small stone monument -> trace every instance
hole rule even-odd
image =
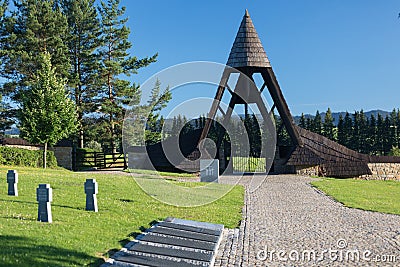
[[[215,159],[203,159],[205,160],[200,160],[200,181],[203,182],[214,182],[218,183],[219,173],[219,161]]]
[[[52,199],[52,189],[49,184],[39,184],[39,187],[36,189],[38,205],[38,221],[51,223],[52,221],[51,205]]]
[[[8,170],[7,176],[8,190],[8,195],[13,196],[18,196],[18,191],[17,187],[18,179],[18,174],[16,170]]]
[[[86,196],[86,209],[87,211],[91,211],[98,212],[97,198],[96,194],[98,193],[98,184],[95,179],[87,179],[85,183],[84,184],[84,188]]]

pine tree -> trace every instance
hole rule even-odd
[[[8,129],[9,129],[13,122],[9,119],[8,112],[7,112],[10,108],[10,106],[2,100],[2,96],[0,94],[0,134],[4,134],[4,131]]]
[[[388,155],[393,145],[393,141],[391,137],[391,127],[390,129],[391,124],[389,116],[386,116],[384,121],[383,136],[383,151],[384,155]]]
[[[339,144],[346,145],[346,136],[344,126],[344,120],[342,114],[340,114],[337,128],[337,140]]]
[[[353,122],[348,112],[346,112],[344,119],[343,131],[344,133],[345,141],[343,145],[349,148],[351,148],[352,138],[353,126]]]
[[[397,109],[397,118],[396,129],[397,137],[395,143],[397,145],[395,146],[400,148],[400,109]]]
[[[384,120],[381,114],[379,113],[378,112],[376,127],[377,128],[376,146],[375,150],[376,150],[378,155],[383,155],[384,153],[384,146],[385,140],[384,142],[385,136],[384,138],[385,132],[385,128],[384,130],[385,125],[384,124]]]
[[[306,129],[310,131],[313,131],[313,122],[309,116],[306,120]]]
[[[29,88],[22,96],[22,108],[19,115],[20,123],[21,136],[33,143],[39,143],[44,145],[43,162],[43,167],[46,168],[46,157],[48,144],[53,145],[61,139],[66,137],[76,130],[76,126],[75,107],[73,102],[69,98],[65,90],[66,80],[57,77],[55,69],[52,67],[51,62],[50,54],[45,52],[39,58],[40,69],[33,76],[33,83]]]
[[[359,152],[364,153],[368,153],[368,146],[367,142],[368,136],[368,126],[369,126],[365,115],[363,110],[362,109],[359,113]]]
[[[325,115],[323,126],[323,135],[331,140],[335,140],[334,129],[335,127],[333,122],[334,122],[330,108],[329,107]]]
[[[358,111],[354,111],[356,112],[352,115],[353,117],[353,125],[351,135],[351,141],[349,147],[350,148],[354,150],[359,151],[359,142],[360,138],[359,133],[360,135],[359,118],[359,113]]]
[[[304,129],[308,128],[307,127],[306,120],[304,114],[305,113],[302,113],[299,121],[299,126]]]
[[[371,114],[368,125],[368,130],[367,147],[368,153],[373,155],[377,154],[376,146],[377,138],[377,132],[376,119],[374,115],[372,114]]]
[[[4,41],[8,38],[8,33],[7,26],[10,25],[8,21],[10,17],[6,16],[6,12],[8,8],[8,0],[0,0],[0,78],[3,74],[3,67],[7,57],[7,54],[5,50],[7,43]],[[11,115],[8,111],[12,108],[5,102],[3,102],[3,98],[0,93],[0,133],[3,134],[6,129],[13,124],[10,119]]]
[[[130,31],[126,26],[127,18],[124,19],[125,7],[119,7],[119,0],[109,0],[106,2],[101,1],[101,6],[99,10],[101,20],[100,24],[101,28],[101,45],[99,49],[100,62],[101,64],[98,82],[99,98],[102,116],[107,121],[108,127],[108,138],[112,151],[116,152],[116,142],[121,139],[121,126],[126,106],[130,103],[132,99],[139,96],[139,89],[137,85],[131,83],[122,77],[137,73],[138,68],[144,67],[156,61],[157,54],[148,58],[138,59],[135,57],[131,57],[128,51],[132,46],[128,39]]]
[[[320,114],[318,110],[317,109],[316,114],[313,121],[313,132],[317,133],[318,134],[322,134],[322,119]]]
[[[8,0],[0,0],[0,77],[3,73],[3,68],[2,68],[7,56],[5,49],[7,45],[6,41],[9,36],[9,32],[7,28],[11,25],[9,22],[10,17],[6,15],[6,13],[8,9]]]
[[[7,9],[8,9],[8,1],[6,0],[1,0],[0,3],[0,20],[1,22],[5,14]]]
[[[165,108],[168,102],[171,98],[171,94],[168,87],[162,92],[160,88],[161,84],[159,80],[157,80],[151,92],[151,96],[147,104],[147,110],[149,110],[148,114],[146,130],[145,135],[146,144],[154,144],[161,141],[161,129],[159,125],[160,111]]]
[[[7,21],[5,26],[7,32],[2,34],[2,42],[7,45],[2,47],[2,52],[7,54],[6,58],[2,60],[3,66],[3,77],[7,79],[2,88],[2,94],[11,98],[18,103],[23,92],[34,80],[34,75],[40,68],[41,54],[45,52],[50,53],[52,66],[55,68],[55,72],[65,78],[69,68],[68,51],[63,39],[66,35],[67,23],[65,16],[61,12],[54,0],[16,0],[14,3],[15,9],[12,15]]]
[[[394,108],[390,114],[390,130],[389,139],[392,146],[397,147],[398,134],[398,130],[397,127],[398,123],[397,118],[398,120],[396,108],[395,110]]]
[[[77,108],[78,130],[78,146],[84,148],[84,123],[83,118],[86,113],[93,112],[95,91],[93,87],[96,79],[96,73],[98,69],[98,58],[94,51],[100,46],[98,39],[100,32],[100,26],[94,0],[62,0],[61,5],[68,22],[68,28],[66,42],[68,46],[71,66],[69,73],[69,84],[71,88],[71,92]]]

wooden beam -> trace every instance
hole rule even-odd
[[[223,75],[222,74],[220,85],[219,85],[215,96],[209,113],[204,127],[202,133],[198,142],[198,144],[204,139],[206,138],[208,134],[212,124],[212,122],[215,117],[217,110],[219,106],[219,102],[221,101],[224,92],[230,75],[230,71],[226,69],[225,68]]]
[[[260,92],[261,94],[267,85],[266,82],[264,82],[264,83],[260,89]]]
[[[226,114],[223,109],[222,109],[220,105],[218,105],[218,108],[221,113],[225,116]]]
[[[303,146],[303,143],[297,130],[295,127],[292,117],[287,104],[284,98],[278,82],[274,73],[271,67],[267,68],[264,68],[261,74],[264,80],[267,85],[268,89],[281,118],[295,146],[296,145]]]

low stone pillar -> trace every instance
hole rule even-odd
[[[203,182],[214,182],[218,183],[219,175],[219,161],[215,159],[206,159],[204,160],[200,160],[200,181]]]

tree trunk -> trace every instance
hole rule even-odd
[[[78,114],[79,134],[78,147],[80,148],[84,148],[84,138],[83,121],[83,115],[81,111],[79,111]]]
[[[44,144],[43,160],[43,168],[46,169],[47,165],[47,143]]]

